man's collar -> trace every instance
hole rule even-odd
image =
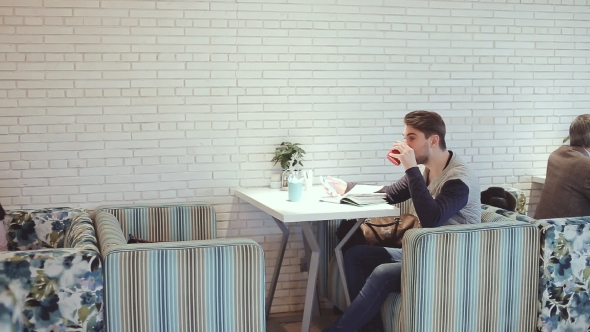
[[[449,156],[446,163],[444,168],[443,169],[443,170],[446,169],[450,162],[452,158],[453,154],[453,152],[449,150],[448,149],[449,155]]]
[[[586,156],[590,157],[590,151],[586,148],[582,146],[571,146],[570,144],[569,148],[574,150]]]

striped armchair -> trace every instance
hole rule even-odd
[[[343,290],[340,274],[336,262],[334,250],[339,241],[336,236],[336,232],[341,220],[331,220],[318,223],[317,228],[317,238],[318,242],[322,248],[320,255],[320,266],[318,274],[318,293],[327,299],[338,309],[342,311],[348,307]],[[511,187],[504,187],[505,190],[515,196],[517,200],[517,212],[508,211],[487,205],[482,205],[482,222],[499,221],[501,220],[506,221],[509,219],[530,222],[534,222],[534,219],[526,216],[526,196],[522,190]],[[400,214],[409,213],[412,202],[411,199],[401,203],[395,204],[400,210]]]
[[[410,230],[403,241],[402,293],[391,293],[382,308],[382,314],[386,331],[437,331],[442,332],[457,331],[501,331],[506,332],[533,331],[536,323],[536,306],[538,283],[538,267],[539,233],[535,225],[507,220],[500,223],[486,223],[467,225],[458,225],[427,229]]]
[[[392,293],[382,307],[382,315],[386,331],[445,331],[478,331],[483,330],[506,331],[533,331],[536,321],[536,305],[537,301],[539,233],[535,226],[529,222],[533,219],[515,212],[501,210],[504,214],[495,212],[497,208],[489,207],[490,211],[482,211],[482,224],[447,226],[438,228],[410,230],[404,239],[402,293]],[[337,241],[334,234],[339,222],[335,220],[318,224],[318,236],[324,247],[324,262],[331,262],[321,266],[318,290],[340,310],[347,308],[338,270],[332,253]],[[401,213],[408,213],[409,201],[399,205]]]
[[[185,203],[183,204],[127,206],[104,206],[97,208],[95,219],[101,253],[105,266],[105,290],[106,324],[109,331],[143,332],[148,331],[265,331],[264,303],[265,295],[265,272],[263,249],[255,242],[248,239],[216,239],[216,222],[214,208],[204,203]],[[127,244],[128,234],[160,243]]]

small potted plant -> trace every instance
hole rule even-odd
[[[289,173],[303,166],[302,162],[305,151],[301,148],[299,143],[283,142],[276,148],[274,156],[271,160],[275,164],[280,163],[281,168],[283,169],[283,173],[281,179],[282,185],[282,189],[285,189],[289,186],[287,181]]]

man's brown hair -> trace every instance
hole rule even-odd
[[[571,124],[569,129],[570,141],[570,146],[590,147],[590,114],[583,114],[575,118]]]
[[[418,110],[409,113],[405,116],[404,121],[406,126],[410,126],[424,133],[426,138],[428,138],[433,135],[439,135],[439,146],[443,151],[446,150],[446,144],[445,140],[446,128],[445,124],[442,118],[438,113],[428,111]]]

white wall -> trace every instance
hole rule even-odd
[[[331,174],[347,180],[386,183],[399,179],[401,172],[385,160],[386,149],[401,136],[403,116],[410,110],[425,109],[439,112],[447,120],[449,148],[471,163],[484,187],[493,184],[510,184],[529,190],[531,175],[544,174],[547,155],[559,145],[575,115],[589,112],[590,0],[482,1],[356,0],[196,1],[0,0],[0,203],[9,208],[73,205],[92,209],[100,204],[200,200],[212,202],[218,211],[220,236],[243,236],[257,239],[266,249],[269,277],[281,234],[269,217],[231,195],[232,187],[268,185],[273,149],[284,140],[301,143],[307,152],[305,165],[316,170],[317,175]],[[296,228],[290,241],[273,312],[302,309],[306,273],[299,273],[299,259],[303,254],[300,231]]]

